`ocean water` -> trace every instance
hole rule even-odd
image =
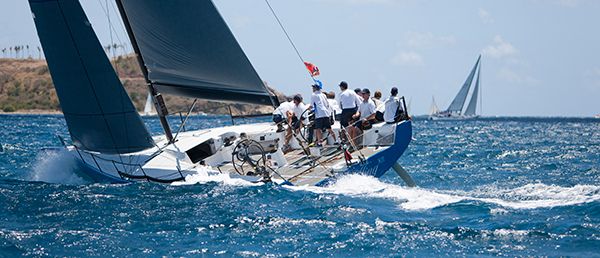
[[[335,256],[339,257],[426,256],[570,256],[587,257],[600,256],[600,121],[591,119],[544,118],[496,118],[455,122],[415,120],[414,125],[414,140],[399,161],[412,175],[419,187],[407,189],[392,170],[379,179],[348,174],[327,187],[285,187],[268,184],[254,185],[222,177],[207,178],[199,175],[182,184],[162,185],[152,183],[110,184],[90,184],[74,174],[74,160],[63,154],[46,154],[41,148],[61,145],[56,135],[68,138],[68,132],[62,116],[2,115],[0,122],[0,257],[29,256],[258,256]],[[230,124],[228,116],[202,117],[191,118],[188,127],[193,129]],[[146,119],[154,134],[161,133],[157,119]]]

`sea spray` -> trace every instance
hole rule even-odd
[[[576,205],[600,200],[600,186],[584,185],[577,185],[570,187],[540,184],[527,184],[521,187],[502,189],[492,186],[484,187],[474,191],[448,191],[420,188],[411,188],[383,182],[373,177],[361,175],[345,175],[326,187],[286,187],[292,190],[304,190],[322,194],[337,194],[370,198],[384,198],[398,202],[400,207],[407,210],[425,210],[468,200],[494,204],[511,209],[532,209]]]
[[[28,179],[32,181],[38,181],[50,183],[67,184],[83,184],[88,183],[87,181],[77,175],[76,171],[78,163],[75,157],[63,149],[57,149],[55,150],[48,150],[40,151],[37,156],[33,168],[30,173]]]

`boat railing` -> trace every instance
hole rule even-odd
[[[179,166],[175,166],[177,170],[176,174],[180,174],[178,178],[166,180],[149,176],[144,169],[142,164],[138,163],[130,163],[101,157],[92,153],[81,150],[76,146],[73,146],[82,161],[87,165],[91,166],[95,168],[99,171],[103,173],[108,173],[113,172],[113,174],[117,174],[120,178],[124,180],[129,179],[138,179],[157,182],[167,182],[180,181],[184,179],[183,173],[182,171],[193,169],[198,165],[195,164],[182,170]],[[113,171],[105,166],[101,166],[101,162],[106,162],[112,165]],[[91,157],[92,163],[84,158],[84,154]],[[120,165],[121,169],[118,169]],[[98,161],[101,160],[100,164]]]

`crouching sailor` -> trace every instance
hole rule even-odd
[[[286,102],[281,103],[279,107],[276,108],[273,112],[273,122],[276,123],[277,127],[278,127],[277,132],[281,132],[285,130],[283,127],[283,123],[287,121],[287,117],[288,113],[292,111],[295,106],[293,102],[291,97],[286,97]]]

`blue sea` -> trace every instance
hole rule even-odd
[[[97,184],[84,181],[75,174],[74,160],[67,155],[42,153],[41,148],[61,145],[57,135],[69,138],[64,118],[57,115],[0,115],[0,257],[31,256],[238,256],[242,257],[267,256],[334,256],[338,257],[437,256],[553,256],[600,257],[600,120],[580,118],[487,118],[471,121],[414,121],[414,140],[399,161],[412,175],[419,187],[408,189],[394,172],[390,171],[380,179],[357,175],[344,176],[326,187],[286,187],[270,184],[252,185],[225,178],[197,179],[185,184],[165,185],[151,183]],[[188,129],[211,127],[230,124],[231,120],[224,116],[195,116],[189,122]],[[155,135],[161,132],[158,120],[151,118],[145,120]],[[178,118],[170,121],[177,128]]]

